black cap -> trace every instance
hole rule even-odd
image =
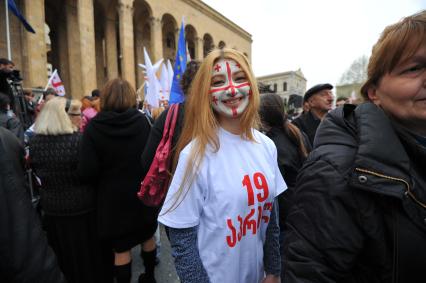
[[[334,87],[330,84],[326,83],[327,84],[319,84],[314,86],[308,90],[306,92],[304,96],[303,101],[306,101],[311,97],[317,93],[325,89],[331,90]]]

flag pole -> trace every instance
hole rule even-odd
[[[5,4],[6,22],[6,31],[7,43],[8,59],[11,60],[12,60],[11,48],[10,35],[9,19],[8,6],[8,2],[9,1],[5,0]]]
[[[55,69],[52,73],[48,81],[44,90],[45,92],[49,86],[50,85],[52,80],[54,76],[57,72],[57,69]]]

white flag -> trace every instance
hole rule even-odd
[[[141,67],[146,69],[146,73],[147,81],[150,84],[147,84],[147,90],[145,98],[145,101],[154,108],[159,107],[160,91],[161,88],[160,83],[156,75],[157,70],[158,70],[162,63],[163,59],[161,59],[153,66],[146,49],[144,46],[144,55],[145,63],[144,65],[140,64],[138,65]]]
[[[62,81],[60,78],[58,73],[56,69],[55,70],[52,74],[47,85],[51,85],[55,90],[58,96],[65,96],[65,89]]]
[[[173,68],[169,59],[168,58],[167,63],[168,76],[169,84],[169,90],[170,90],[172,85],[174,73]]]
[[[170,95],[170,89],[168,73],[166,64],[163,64],[162,66],[161,77],[160,75],[161,91],[160,100],[167,100],[168,102]]]

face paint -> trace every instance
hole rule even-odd
[[[251,91],[249,82],[246,75],[238,63],[231,59],[221,59],[215,63],[213,67],[212,80],[210,90],[212,108],[221,115],[232,118],[239,117],[247,107],[249,102],[249,96]]]

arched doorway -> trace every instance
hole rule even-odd
[[[108,72],[107,68],[108,68],[106,52],[106,40],[105,36],[106,32],[105,30],[107,25],[104,23],[107,21],[104,7],[100,0],[96,0],[94,3],[94,18],[95,38],[96,74],[97,88],[101,88],[104,85],[108,78]]]
[[[191,25],[186,25],[185,28],[185,37],[187,45],[188,50],[191,58],[194,59],[196,58],[196,54],[197,40],[196,42],[197,34],[195,28]]]
[[[173,61],[174,63],[175,57],[177,40],[176,40],[178,32],[177,25],[176,21],[172,15],[168,14],[164,14],[162,18],[162,30],[163,52],[163,56],[164,60],[170,59],[172,63]]]
[[[134,4],[134,42],[135,56],[136,88],[140,87],[143,83],[144,79],[143,69],[138,66],[138,63],[144,63],[144,57],[143,48],[146,48],[150,57],[153,58],[153,55],[151,51],[151,32],[150,19],[152,15],[152,11],[149,5],[145,1],[141,0],[136,0]]]
[[[203,57],[206,57],[210,51],[214,48],[213,39],[210,34],[206,33],[203,37]]]
[[[61,5],[59,1],[51,0],[45,0],[45,21],[47,26],[46,31],[50,31],[47,35],[50,42],[50,46],[47,46],[47,63],[51,66],[52,70],[56,69],[60,72],[60,76],[64,84],[67,93],[71,93],[71,78],[69,64],[68,35],[67,23],[71,19],[67,19],[66,10],[66,5]]]

